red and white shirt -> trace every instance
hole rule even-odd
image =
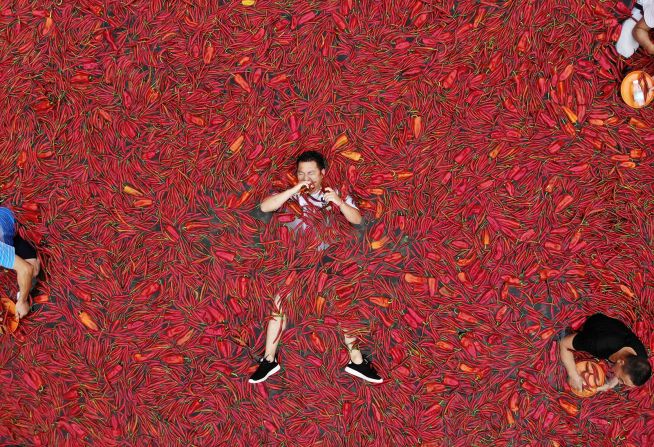
[[[326,201],[324,197],[325,193],[321,190],[314,193],[298,194],[293,195],[289,200],[295,200],[303,211],[303,215],[286,224],[292,230],[306,230],[309,222],[318,218],[321,222],[321,226],[328,228],[333,224],[334,215],[332,213],[333,209],[336,208],[334,204]],[[358,209],[352,197],[348,195],[343,201],[348,205]],[[324,240],[317,249],[323,250],[330,246]],[[311,212],[311,218],[307,215]],[[340,214],[340,210],[335,210]]]

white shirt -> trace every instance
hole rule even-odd
[[[637,0],[637,3],[643,7],[643,12],[644,20],[647,26],[654,29],[654,0]]]
[[[330,212],[334,204],[327,202],[324,198],[325,193],[322,190],[311,194],[295,194],[288,200],[295,200],[305,213],[310,207],[316,207]],[[286,224],[291,230],[306,229],[307,225],[300,216],[293,221]],[[352,197],[348,195],[344,200],[346,204],[354,208],[358,209]],[[318,250],[323,250],[330,246],[325,242],[324,242],[318,247]],[[330,217],[325,215],[326,225],[331,225]]]

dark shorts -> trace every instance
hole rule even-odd
[[[28,242],[22,238],[17,234],[14,237],[14,246],[16,255],[23,259],[31,259],[36,258],[36,251],[34,247]]]

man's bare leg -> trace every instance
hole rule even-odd
[[[645,50],[649,55],[654,55],[654,43],[649,36],[649,32],[651,29],[646,23],[642,17],[636,24],[634,28],[632,33],[634,38]]]
[[[369,360],[364,359],[361,352],[358,347],[357,340],[353,333],[344,330],[344,337],[350,356],[351,361],[345,368],[345,372],[372,383],[382,383],[383,379],[378,374],[372,365]]]
[[[28,259],[23,260],[31,266],[31,285],[26,296],[18,295],[16,306],[17,317],[21,318],[25,316],[29,313],[31,306],[31,301],[29,295],[29,291],[33,288],[40,270],[40,261],[36,258],[32,258]]]
[[[275,354],[283,331],[286,327],[287,321],[286,316],[283,314],[281,306],[281,298],[279,294],[275,296],[274,309],[272,316],[268,323],[266,338],[266,344],[264,358],[269,361],[274,361]]]
[[[362,364],[363,360],[362,354],[358,347],[357,341],[356,337],[354,337],[346,331],[344,331],[344,339],[349,352],[350,358],[353,363],[358,364]]]
[[[16,271],[19,290],[16,303],[16,321],[28,314],[30,309],[29,298],[29,293],[32,287],[33,275],[34,268],[31,263],[27,262],[18,256],[15,256],[13,270]]]
[[[33,272],[32,274],[33,278],[37,278],[38,275],[40,271],[40,262],[38,258],[31,258],[29,259],[25,259],[26,262],[30,263],[33,267]]]
[[[248,382],[254,384],[261,383],[280,370],[280,366],[275,357],[278,344],[281,338],[282,333],[286,326],[286,316],[282,313],[281,298],[278,293],[274,300],[274,310],[271,318],[268,322],[266,337],[266,344],[264,356],[260,361],[256,371],[250,377]]]

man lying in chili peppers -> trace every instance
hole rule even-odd
[[[357,225],[362,222],[362,217],[352,198],[348,195],[344,200],[337,191],[329,187],[323,188],[322,183],[326,169],[326,164],[323,156],[315,151],[304,151],[296,160],[298,184],[280,193],[269,196],[261,202],[260,207],[262,212],[272,212],[278,210],[289,201],[295,201],[301,209],[305,219],[299,218],[289,223],[289,227],[297,231],[305,231],[307,227],[309,208],[328,209],[333,205],[350,224]],[[257,383],[262,382],[272,375],[280,370],[276,352],[281,333],[285,329],[287,321],[281,309],[281,295],[277,294],[275,298],[275,307],[277,311],[272,316],[267,326],[265,353],[259,364],[258,368],[250,378],[249,383]],[[370,362],[364,358],[361,352],[356,345],[356,338],[345,333],[344,339],[350,354],[350,361],[345,368],[346,372],[370,382],[381,383],[382,379],[377,373]],[[316,248],[321,251],[327,248],[328,244],[324,242]],[[332,217],[323,214],[324,220],[328,220]]]
[[[21,238],[16,232],[16,221],[12,211],[4,207],[0,207],[0,266],[16,271],[19,289],[17,298],[16,309],[16,320],[22,318],[28,314],[30,309],[29,298],[29,293],[38,274],[40,269],[40,264],[33,246],[29,243]]]
[[[616,44],[616,48],[619,54],[626,58],[631,57],[641,45],[649,55],[654,55],[654,43],[650,37],[649,32],[654,26],[654,0],[638,0],[632,11],[632,17],[623,22],[622,27],[621,34]]]
[[[643,344],[637,337],[625,324],[618,320],[599,313],[587,318],[579,332],[565,336],[559,343],[560,354],[561,360],[568,373],[568,382],[572,389],[581,391],[584,383],[582,378],[577,371],[573,353],[575,350],[587,352],[598,358],[607,359],[612,363],[614,376],[602,386],[598,387],[598,391],[606,391],[621,383],[628,387],[639,386],[647,382],[651,375],[651,369],[646,350]]]

